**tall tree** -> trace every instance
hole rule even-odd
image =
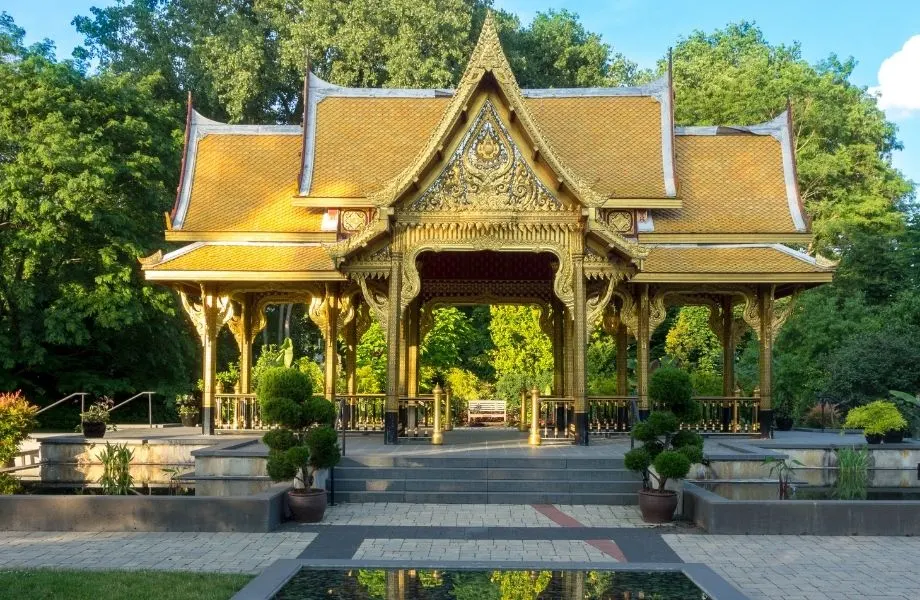
[[[771,45],[755,25],[743,22],[709,33],[697,31],[677,44],[672,55],[676,96],[675,111],[677,123],[688,125],[747,124],[770,120],[782,111],[790,98],[793,107],[800,190],[809,214],[814,218],[815,250],[833,254],[845,249],[854,229],[887,235],[900,229],[903,222],[901,207],[912,187],[890,163],[891,151],[900,148],[894,124],[888,122],[866,90],[848,81],[856,64],[852,58],[843,61],[833,55],[814,66],[802,58],[800,45]]]
[[[179,319],[174,293],[144,284],[137,260],[162,245],[162,213],[172,204],[182,123],[173,118],[176,107],[153,100],[164,81],[156,76],[138,77],[106,73],[89,77],[72,62],[55,62],[51,45],[43,44],[27,48],[22,45],[23,33],[5,13],[0,16],[0,201],[0,389],[22,387],[31,395],[72,391],[106,392],[182,387],[193,369],[194,349],[187,327]]]

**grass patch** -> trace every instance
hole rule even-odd
[[[89,571],[38,569],[0,571],[0,599],[15,599],[44,600],[48,599],[87,600],[146,600],[152,598],[168,598],[172,600],[225,600],[231,597],[252,579],[251,575],[152,571]]]

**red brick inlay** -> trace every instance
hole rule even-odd
[[[581,522],[563,512],[553,505],[540,505],[534,504],[533,508],[561,527],[585,527]],[[602,540],[585,540],[586,543],[612,557],[620,562],[628,562],[623,552],[613,540]]]

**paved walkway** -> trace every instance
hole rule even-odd
[[[754,600],[914,600],[920,596],[920,539],[908,537],[724,536],[689,534],[667,534],[662,536],[684,562],[705,563]]]

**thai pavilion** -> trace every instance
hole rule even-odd
[[[671,305],[698,304],[710,307],[710,323],[725,349],[723,397],[711,400],[705,430],[767,434],[771,426],[771,356],[773,341],[799,291],[831,280],[834,267],[784,244],[807,245],[812,238],[797,186],[794,146],[789,110],[768,122],[750,126],[676,127],[670,74],[643,87],[519,90],[489,16],[457,89],[362,89],[335,86],[309,74],[305,81],[303,126],[221,124],[189,110],[184,158],[177,200],[166,220],[165,241],[188,244],[141,260],[147,279],[175,287],[199,334],[203,349],[203,431],[257,426],[249,379],[253,338],[265,324],[264,308],[271,303],[304,302],[325,336],[326,357],[335,357],[342,336],[347,395],[335,395],[337,360],[325,360],[326,397],[355,400],[355,345],[373,317],[383,326],[388,344],[386,392],[378,419],[366,419],[360,408],[347,420],[384,430],[384,443],[394,443],[417,423],[410,407],[432,402],[418,394],[418,349],[437,305],[510,303],[540,306],[542,326],[553,342],[555,371],[552,397],[531,399],[563,409],[565,437],[587,445],[590,432],[622,429],[628,400],[642,415],[648,411],[649,339]],[[594,326],[606,327],[617,339],[618,397],[586,397],[586,342]],[[736,398],[733,370],[735,344],[745,327],[752,328],[760,343],[760,387],[752,398]],[[232,330],[241,351],[241,394],[218,395],[215,384],[217,334],[225,324]],[[626,347],[632,337],[636,345],[635,390],[627,389]]]

